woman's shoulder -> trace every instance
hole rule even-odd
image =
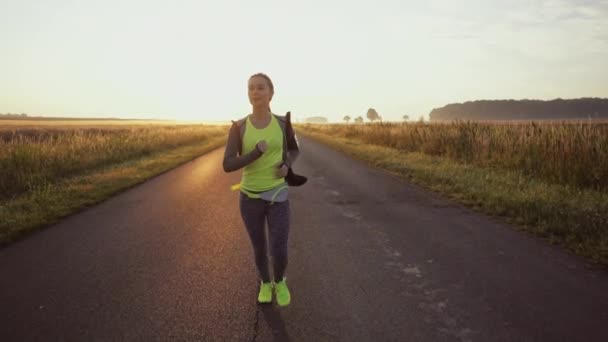
[[[245,116],[240,118],[240,119],[235,120],[231,120],[233,124],[239,127],[241,127],[246,121],[249,116],[250,115],[245,115]]]
[[[279,115],[275,113],[272,113],[276,118],[284,123],[290,121],[290,116],[291,114],[289,110],[285,115]]]

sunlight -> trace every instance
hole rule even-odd
[[[258,72],[268,73],[277,87],[272,107],[278,114],[290,110],[306,116],[323,116],[338,122],[344,115],[363,116],[368,108],[375,107],[385,120],[400,120],[404,113],[413,118],[425,116],[434,108],[455,102],[479,99],[529,98],[550,99],[561,97],[605,96],[608,73],[605,62],[608,51],[604,33],[608,32],[607,7],[590,3],[540,2],[529,5],[522,3],[468,1],[470,5],[442,1],[429,3],[390,1],[379,6],[372,1],[324,3],[315,0],[305,3],[227,1],[223,2],[185,1],[178,6],[139,0],[97,2],[81,7],[68,0],[59,0],[52,3],[13,2],[0,5],[1,39],[0,53],[4,61],[0,66],[0,73],[11,82],[0,83],[0,112],[27,113],[35,115],[96,117],[104,116],[205,121],[230,120],[247,114],[251,110],[245,93],[248,76]]]

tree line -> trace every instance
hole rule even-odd
[[[608,119],[608,99],[596,98],[581,98],[577,99],[557,99],[548,101],[538,100],[483,100],[449,104],[443,107],[434,109],[430,112],[430,120],[437,120],[550,120],[573,119]]]
[[[0,113],[0,118],[23,118],[28,117],[28,114],[23,113],[19,114],[7,113],[6,114]]]

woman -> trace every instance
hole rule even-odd
[[[259,73],[250,77],[248,83],[248,95],[252,108],[252,114],[232,124],[226,146],[223,164],[225,172],[231,172],[243,168],[240,186],[240,196],[239,205],[242,218],[252,244],[257,268],[261,279],[258,299],[259,303],[271,303],[274,288],[277,302],[282,307],[290,304],[291,296],[284,276],[287,264],[287,250],[290,214],[290,203],[288,197],[288,186],[285,177],[292,183],[293,175],[290,168],[299,153],[298,143],[293,129],[290,123],[290,112],[285,117],[272,114],[269,104],[274,94],[273,83],[267,75]],[[265,221],[267,221],[275,282],[270,278],[266,247]]]

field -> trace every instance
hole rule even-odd
[[[78,119],[56,118],[52,118],[36,119],[32,118],[24,119],[9,119],[0,117],[0,129],[36,127],[55,128],[80,127],[87,128],[107,128],[133,126],[173,126],[196,125],[207,124],[211,125],[222,124],[226,124],[229,122],[211,122],[189,121],[155,120],[137,120],[119,119],[115,120],[111,119]]]
[[[55,119],[51,118],[39,119],[12,119],[0,118],[0,129],[13,128],[36,127],[62,128],[71,127],[107,127],[118,126],[141,125],[163,125],[172,124],[172,122],[160,120],[114,120],[92,119]]]
[[[452,122],[448,123],[410,123],[406,124],[384,123],[360,125],[313,125],[303,126],[306,131],[322,133],[326,135],[357,139],[368,144],[383,146],[406,152],[420,152],[428,155],[445,157],[461,163],[468,163],[483,167],[498,168],[521,171],[523,175],[553,183],[598,190],[608,190],[608,123],[586,122],[525,122],[511,123]]]
[[[174,124],[163,122],[96,121],[90,120],[46,121],[35,124],[36,120],[28,120],[24,123],[17,120],[0,120],[0,217],[0,244],[10,241],[26,232],[52,222],[80,208],[100,201],[119,191],[134,185],[216,148],[225,142],[227,131],[226,126]]]
[[[69,127],[62,123],[46,127],[38,127],[0,128],[0,168],[3,172],[0,178],[0,199],[15,196],[27,190],[44,186],[60,178],[75,175],[107,165],[111,165],[165,150],[198,143],[202,143],[219,135],[224,135],[225,129],[220,127],[177,125],[173,126],[134,124],[115,124],[111,127],[78,126],[73,123]]]

